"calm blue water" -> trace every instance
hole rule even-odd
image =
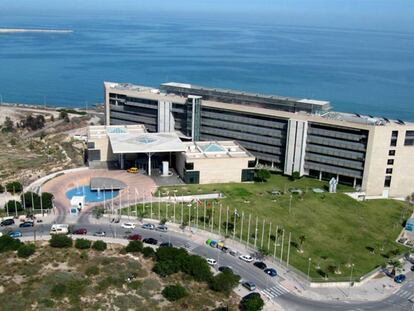
[[[110,191],[91,191],[90,186],[85,185],[85,186],[76,187],[71,189],[66,192],[66,195],[69,200],[71,200],[73,196],[85,196],[85,201],[88,202],[102,202],[105,200],[109,200],[117,196],[119,192],[118,190]]]
[[[125,82],[154,86],[166,81],[174,81],[290,96],[330,100],[337,110],[372,114],[414,120],[413,102],[414,94],[414,33],[388,32],[293,26],[287,26],[269,23],[217,20],[208,19],[180,18],[168,15],[154,18],[145,14],[125,15],[113,17],[109,14],[90,17],[69,15],[28,18],[24,16],[7,15],[0,12],[0,27],[35,27],[68,28],[75,30],[73,34],[14,34],[0,35],[0,94],[6,102],[46,103],[50,105],[83,106],[103,101],[103,80]]]

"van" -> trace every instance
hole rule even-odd
[[[51,235],[58,234],[68,234],[69,232],[69,225],[67,224],[53,224],[51,228],[50,233]]]

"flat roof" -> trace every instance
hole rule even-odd
[[[176,152],[185,151],[185,146],[176,133],[170,133],[107,133],[114,154],[143,153],[172,152]]]
[[[197,159],[201,159],[224,158],[250,158],[254,159],[255,157],[239,144],[235,141],[200,141],[196,142],[186,142],[184,143],[186,147],[185,154],[187,160]]]

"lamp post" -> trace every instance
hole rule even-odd
[[[350,281],[349,289],[349,293],[348,296],[350,296],[351,288],[352,284],[352,280],[353,274],[354,265],[352,262],[351,266]]]
[[[312,260],[309,256],[308,261],[308,269],[307,276],[309,280],[310,271],[311,263]]]

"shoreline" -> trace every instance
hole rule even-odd
[[[3,33],[71,33],[75,32],[73,30],[65,29],[34,29],[16,28],[0,28],[0,34]]]

